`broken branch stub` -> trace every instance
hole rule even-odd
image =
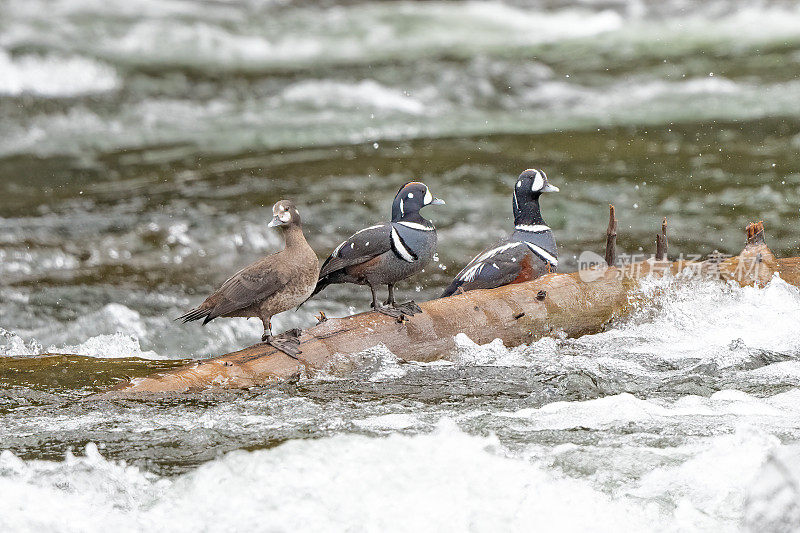
[[[607,239],[606,244],[605,259],[607,266],[611,267],[616,264],[616,248],[617,228],[618,222],[615,216],[615,208],[613,205],[609,205],[609,221],[607,231]]]
[[[655,259],[659,261],[665,261],[667,258],[668,245],[667,234],[667,220],[665,216],[662,223],[662,229],[661,233],[656,235],[656,250]]]

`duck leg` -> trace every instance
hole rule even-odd
[[[384,305],[388,305],[393,307],[395,306],[394,289],[394,285],[392,284],[388,284],[388,298],[386,302],[384,302]]]
[[[262,315],[261,319],[263,324],[264,330],[261,338],[262,342],[267,342],[270,337],[271,339],[271,317],[263,317]]]
[[[389,292],[389,300],[387,303],[396,309],[398,309],[407,315],[412,316],[417,313],[421,313],[422,309],[412,300],[402,304],[396,304],[394,297],[394,288],[393,284],[388,284]]]
[[[400,318],[404,313],[400,310],[393,306],[381,305],[378,303],[377,294],[375,287],[371,284],[369,284],[372,295],[372,306],[374,310],[382,314],[395,318]]]
[[[262,336],[262,341],[293,358],[298,359],[297,355],[303,352],[299,349],[300,342],[299,338],[301,331],[298,327],[278,335],[271,335],[271,317],[261,317],[264,327],[264,332]]]
[[[391,308],[398,309],[405,315],[413,316],[414,314],[422,312],[421,308],[416,303],[411,301],[401,304],[396,303],[394,295],[394,284],[388,284],[388,289],[389,295],[388,300],[383,304],[390,306]]]

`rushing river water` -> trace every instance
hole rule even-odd
[[[642,289],[658,298],[599,334],[576,339],[543,339],[527,347],[477,346],[462,334],[449,362],[404,365],[380,346],[358,355],[360,371],[349,377],[318,376],[269,388],[116,401],[84,399],[123,378],[248,346],[260,337],[259,321],[219,320],[204,327],[172,321],[237,269],[282,244],[267,224],[272,203],[287,196],[298,200],[310,243],[322,257],[351,232],[388,216],[392,195],[405,180],[422,179],[448,206],[427,211],[439,230],[439,255],[424,273],[399,286],[400,297],[431,300],[474,254],[509,230],[513,178],[526,167],[544,168],[561,193],[543,197],[543,215],[558,237],[562,271],[574,270],[582,250],[602,251],[608,203],[617,205],[622,250],[649,253],[662,216],[670,220],[670,254],[739,253],[747,221],[765,220],[768,244],[778,256],[800,256],[800,9],[794,1],[523,0],[491,2],[0,0],[0,451],[0,531],[520,530],[609,531],[789,531],[800,526],[800,488],[785,480],[800,458],[800,290],[777,279],[761,290],[696,281],[649,281]],[[339,286],[275,321],[276,329],[311,326],[319,310],[336,317],[367,309],[369,290]]]

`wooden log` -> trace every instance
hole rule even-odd
[[[423,311],[401,322],[376,312],[367,312],[343,318],[329,319],[302,333],[299,360],[295,360],[263,343],[220,357],[191,364],[177,371],[134,380],[117,388],[135,392],[175,391],[211,387],[244,387],[262,384],[272,379],[292,379],[304,372],[323,370],[334,373],[345,373],[353,368],[350,359],[339,355],[356,353],[381,344],[404,360],[425,362],[443,358],[453,351],[455,334],[463,332],[480,345],[501,337],[507,346],[516,346],[557,332],[572,337],[599,331],[603,325],[627,307],[628,280],[610,267],[591,283],[583,282],[578,274],[549,274],[534,281],[485,290],[476,290],[419,304]]]
[[[603,267],[566,274],[549,274],[533,281],[485,290],[477,290],[420,304],[423,311],[401,322],[378,313],[368,312],[343,318],[329,319],[302,333],[301,340],[302,355],[296,360],[262,343],[221,357],[195,362],[171,371],[133,380],[115,387],[117,394],[183,391],[212,387],[239,388],[262,385],[272,380],[289,380],[318,371],[343,374],[353,369],[354,362],[347,356],[381,344],[403,360],[425,362],[447,357],[454,351],[454,335],[464,331],[475,343],[483,344],[499,338],[509,347],[526,344],[545,336],[558,335],[573,337],[599,332],[613,318],[626,315],[631,310],[630,297],[640,278],[649,275],[677,274],[688,269],[696,276],[734,281],[742,285],[765,284],[778,272],[789,283],[800,285],[800,258],[777,260],[763,241],[763,223],[747,227],[747,244],[739,256],[722,260],[718,258],[700,262],[668,262],[651,260],[627,265],[623,268]],[[612,207],[609,227],[615,222]]]
[[[355,367],[348,355],[381,343],[405,360],[428,361],[446,357],[454,351],[453,335],[463,331],[480,344],[500,337],[507,346],[523,344],[544,336],[558,334],[573,337],[602,330],[608,319],[628,313],[631,292],[640,277],[693,270],[695,275],[734,281],[742,285],[764,285],[778,272],[787,283],[800,287],[800,258],[776,258],[765,244],[763,221],[746,227],[746,245],[740,256],[729,258],[716,256],[706,261],[668,263],[657,259],[626,265],[622,269],[604,268],[588,272],[545,276],[532,282],[485,291],[473,291],[453,298],[421,304],[426,312],[403,323],[398,323],[382,315],[368,313],[329,321],[309,330],[302,338],[304,354],[300,363],[262,344],[206,361],[177,361],[156,365],[149,362],[131,374],[140,376],[117,386],[118,393],[182,391],[212,387],[238,388],[266,384],[270,379],[290,380],[305,372],[312,373],[319,370],[344,373]],[[611,205],[606,247],[615,256],[616,219]],[[30,360],[10,360],[5,369],[16,372]],[[75,362],[68,356],[59,356],[58,364],[69,359],[71,375]],[[663,220],[662,235],[666,236],[666,219]]]

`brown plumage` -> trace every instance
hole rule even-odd
[[[256,317],[261,319],[264,326],[263,341],[271,341],[271,316],[295,307],[311,295],[318,281],[319,267],[317,256],[304,238],[299,212],[292,201],[282,200],[273,205],[273,218],[269,225],[284,228],[285,246],[283,250],[263,258],[237,272],[200,305],[177,319],[186,322],[203,319],[203,325],[219,317]]]

